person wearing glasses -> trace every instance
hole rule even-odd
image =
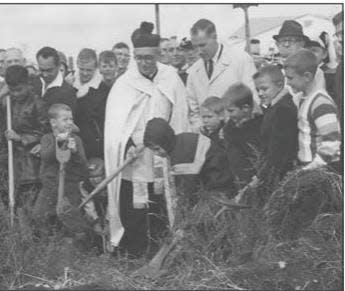
[[[152,33],[154,27],[152,23],[143,22],[140,27],[134,31],[131,37],[134,49],[133,53],[135,64],[128,69],[114,84],[109,94],[106,109],[104,139],[105,145],[105,166],[106,176],[110,175],[123,163],[125,159],[132,156],[143,142],[145,128],[148,121],[153,118],[161,118],[169,122],[172,128],[178,133],[189,130],[188,117],[187,92],[180,78],[173,67],[162,64],[158,62],[160,55],[160,36]],[[147,214],[155,212],[154,207],[149,201],[157,201],[159,195],[154,195],[154,161],[152,152],[145,148],[135,162],[124,169],[108,186],[108,213],[110,229],[110,245],[135,257],[144,255],[149,245],[149,237],[153,236],[152,229],[158,223],[156,217]]]

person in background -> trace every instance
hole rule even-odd
[[[107,93],[99,90],[100,85],[102,81],[102,77],[97,69],[98,65],[97,56],[95,50],[88,48],[84,48],[79,53],[77,59],[77,65],[78,69],[73,87],[77,90],[77,103],[74,121],[80,130],[79,134],[84,144],[85,152],[87,158],[96,157],[103,159],[103,138],[104,116]]]
[[[170,39],[166,38],[161,38],[160,43],[160,56],[159,60],[162,64],[169,65],[171,64],[171,60],[169,51],[170,47]]]
[[[337,107],[333,100],[324,89],[322,89],[315,83],[316,71],[318,66],[317,59],[313,53],[305,49],[303,49],[288,57],[285,62],[284,67],[287,83],[295,92],[300,94],[299,98],[300,102],[298,109],[298,140],[299,144],[298,159],[304,170],[309,170],[328,165],[336,169],[339,169],[341,133]]]
[[[40,160],[31,154],[31,150],[39,143],[41,138],[48,130],[48,121],[46,111],[43,100],[32,91],[29,82],[29,75],[27,69],[19,65],[13,65],[6,69],[5,80],[8,87],[11,100],[12,112],[12,130],[5,130],[5,136],[7,140],[12,140],[14,151],[14,168],[16,191],[16,199],[18,204],[23,204],[26,199],[23,194],[25,187],[28,191],[32,186],[38,187],[39,183],[39,172]],[[4,103],[1,109],[1,124],[6,124],[6,107]],[[7,146],[2,143],[2,148]],[[34,197],[29,198],[33,199]]]
[[[316,37],[310,38],[307,42],[305,47],[314,53],[317,59],[318,66],[324,73],[326,84],[326,89],[329,95],[334,99],[334,82],[337,63],[336,58],[336,52],[332,41],[329,36],[326,32],[322,32],[321,34]]]
[[[35,78],[39,76],[39,72],[37,66],[34,62],[30,61],[27,61],[25,67],[28,71],[29,75],[29,77],[34,78]]]
[[[344,84],[343,69],[343,18],[344,20],[343,12],[340,12],[334,16],[332,20],[335,27],[335,34],[337,38],[337,42],[336,44],[338,49],[336,50],[340,60],[336,69],[336,72],[334,86],[334,99],[338,107],[339,113],[339,120],[343,121],[343,115],[344,97],[343,82]],[[341,122],[342,131],[343,129],[343,123],[344,122]]]
[[[68,105],[75,113],[76,97],[75,90],[64,80],[61,72],[60,71],[60,59],[57,50],[51,47],[43,47],[37,52],[36,57],[40,74],[40,78],[35,79],[33,83],[33,87],[35,91],[42,99],[46,104],[46,111],[53,104],[60,103]]]
[[[250,53],[254,56],[259,56],[261,55],[260,46],[260,40],[258,39],[251,39],[250,42]]]
[[[200,57],[198,53],[198,51],[196,47],[192,44],[191,40],[189,40],[185,37],[186,38],[183,38],[180,44],[180,48],[182,49],[185,56],[186,62],[188,66],[188,70]],[[188,71],[187,73],[189,73]]]
[[[260,130],[262,122],[262,116],[254,116],[253,112],[254,104],[252,91],[249,87],[242,83],[235,83],[229,87],[222,97],[227,115],[228,115],[228,121],[223,129],[224,135],[225,145],[231,172],[235,178],[238,189],[239,190],[253,180],[252,179],[256,172],[255,164],[257,163],[261,151],[262,145]]]
[[[130,60],[130,51],[129,47],[126,43],[122,42],[119,42],[114,45],[112,50],[114,53],[116,57],[118,65],[117,73],[117,77],[118,77],[124,73],[128,68],[128,67]]]
[[[186,85],[188,74],[186,71],[188,67],[187,63],[186,65],[186,60],[185,55],[182,48],[181,47],[176,41],[172,41],[171,46],[172,55],[171,58],[171,65],[177,69],[177,72],[184,84],[185,85]]]
[[[98,63],[99,71],[102,76],[103,79],[101,85],[100,83],[100,88],[101,88],[106,91],[106,95],[108,95],[112,86],[114,83],[117,77],[117,72],[118,66],[117,59],[115,55],[112,51],[104,51],[99,54]]]
[[[198,49],[201,58],[190,68],[189,75],[187,81],[188,99],[190,115],[190,121],[193,127],[193,130],[198,131],[201,124],[200,111],[200,106],[207,97],[212,96],[222,96],[229,87],[231,85],[237,82],[242,82],[254,90],[254,84],[252,77],[256,70],[253,60],[246,52],[228,47],[224,44],[218,42],[216,28],[213,22],[206,19],[200,19],[195,23],[191,29],[191,37],[193,45]],[[262,113],[259,104],[259,100],[255,93],[254,98],[254,113]]]
[[[58,52],[58,53],[60,61],[60,71],[62,74],[63,78],[65,78],[68,74],[69,73],[68,68],[67,58],[65,54],[63,52],[59,51]]]
[[[208,137],[214,142],[218,143],[223,146],[223,137],[221,132],[225,124],[225,114],[224,103],[221,98],[212,96],[205,99],[205,100],[201,105],[201,110],[202,126],[199,131],[204,135]]]
[[[23,52],[18,48],[10,48],[6,50],[5,59],[5,67],[7,68],[13,65],[18,65],[25,66],[26,61],[23,55]]]

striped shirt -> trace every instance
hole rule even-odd
[[[338,161],[340,157],[340,152],[341,134],[337,108],[334,102],[328,94],[323,90],[317,90],[301,99],[299,108],[298,117],[299,141],[299,147],[298,158],[303,163],[314,163],[321,166],[333,162]]]

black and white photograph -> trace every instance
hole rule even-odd
[[[343,191],[344,147],[343,3],[288,3],[177,2],[95,3],[4,3],[0,2],[0,290],[344,290],[344,195]]]

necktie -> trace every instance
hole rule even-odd
[[[210,79],[212,75],[213,71],[213,61],[212,59],[208,61],[207,72],[208,78]]]

